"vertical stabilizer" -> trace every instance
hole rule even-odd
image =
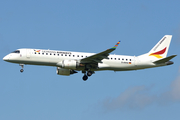
[[[169,47],[171,41],[172,35],[165,35],[153,48],[149,51],[148,55],[153,57],[161,59],[161,58],[165,58],[167,55]]]

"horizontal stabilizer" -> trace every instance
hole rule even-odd
[[[177,56],[178,55],[174,55],[167,57],[156,61],[152,63],[158,64],[165,63],[172,59],[173,58]]]

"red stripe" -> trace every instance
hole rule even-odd
[[[159,54],[164,54],[166,50],[166,48],[163,49],[163,50],[153,53],[150,55]]]

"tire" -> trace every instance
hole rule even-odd
[[[88,78],[88,76],[84,75],[83,78],[83,79],[85,82]]]
[[[20,70],[21,74],[24,70],[22,69]]]

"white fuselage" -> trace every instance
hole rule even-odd
[[[19,53],[11,53],[4,57],[3,60],[14,63],[23,64],[38,65],[51,66],[60,67],[56,64],[64,60],[77,60],[77,61],[87,57],[90,56],[94,55],[95,53],[76,52],[64,51],[49,50],[33,49],[17,49],[21,52]],[[106,70],[121,71],[134,70],[148,68],[162,66],[166,65],[165,64],[161,65],[157,65],[153,63],[150,60],[140,56],[136,57],[134,56],[114,55],[110,55],[109,54],[108,59],[104,59],[103,58],[102,63],[98,63],[98,68],[96,69],[90,70],[95,71]],[[74,70],[83,70],[83,68],[78,68]]]

